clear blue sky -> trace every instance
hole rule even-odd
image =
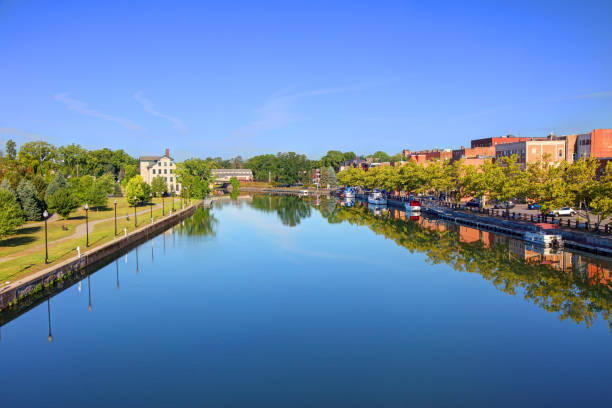
[[[456,148],[472,139],[511,133],[527,136],[572,133],[612,127],[612,1],[402,2],[369,1],[325,2],[232,1],[60,2],[0,1],[0,144],[11,138],[19,143],[40,138],[55,144],[78,143],[89,148],[122,148],[132,154],[161,154],[167,146],[176,158],[244,155],[293,150],[317,158],[329,149],[366,153],[381,149],[393,154],[404,148]]]

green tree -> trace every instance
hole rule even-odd
[[[157,176],[152,179],[151,184],[151,191],[154,196],[160,196],[164,194],[168,191],[166,180],[161,176]]]
[[[126,187],[130,179],[139,174],[139,171],[136,165],[130,164],[126,164],[123,168],[123,176],[121,179],[121,186]]]
[[[336,150],[329,150],[326,155],[321,158],[319,162],[321,168],[325,168],[330,167],[334,168],[337,171],[342,163],[347,160],[353,159],[353,156],[348,159],[346,159],[344,154],[340,151]]]
[[[321,187],[325,188],[329,188],[329,178],[328,167],[322,167],[320,170],[320,183]]]
[[[564,179],[570,193],[573,198],[575,209],[583,215],[586,215],[587,222],[590,223],[590,209],[591,203],[598,195],[600,191],[599,184],[597,177],[597,171],[600,165],[599,161],[595,158],[591,158],[587,160],[581,159],[576,161],[568,166],[564,174]]]
[[[494,167],[490,179],[492,186],[491,196],[501,202],[506,202],[506,214],[509,218],[509,201],[522,198],[525,194],[526,178],[524,173],[517,162],[518,157],[514,155],[510,157],[503,157]]]
[[[120,183],[114,183],[113,188],[113,196],[116,197],[121,197],[123,196],[123,192]]]
[[[62,173],[58,172],[50,183],[47,187],[45,194],[45,200],[48,204],[49,197],[61,189],[68,188],[68,183]]]
[[[52,145],[46,142],[40,141],[36,141],[34,142],[29,142],[22,145],[19,150],[18,157],[21,164],[35,174],[45,174],[55,167],[55,160],[57,156],[57,149]]]
[[[65,220],[69,215],[69,214],[75,210],[79,207],[79,202],[73,193],[68,187],[64,187],[57,190],[53,193],[46,197],[48,207],[51,212],[55,212],[62,216]]]
[[[7,189],[3,188],[0,188],[0,239],[10,235],[14,234],[16,228],[24,222],[24,219],[22,211],[16,199],[16,195]]]
[[[6,150],[7,158],[13,162],[16,158],[17,154],[16,149],[16,144],[12,139],[8,139],[6,143]]]
[[[8,180],[9,179],[3,179],[1,183],[0,184],[0,189],[4,189],[7,190],[17,197],[17,194],[13,188]]]
[[[126,192],[125,196],[129,204],[133,206],[137,204],[145,201],[148,197],[145,196],[145,191],[143,185],[147,184],[145,183],[140,175],[136,175],[130,179],[128,183],[126,188]]]
[[[329,166],[327,170],[328,176],[328,181],[330,185],[332,188],[336,188],[337,186],[337,177],[333,167]]]
[[[239,194],[240,190],[240,182],[234,177],[230,178],[230,180],[232,188],[232,193],[235,194]]]
[[[44,203],[38,198],[38,194],[34,185],[31,181],[24,179],[23,178],[18,187],[17,191],[21,205],[23,209],[23,212],[27,220],[38,221],[42,219],[42,214],[44,210]]]
[[[182,186],[181,195],[188,198],[192,198],[203,199],[209,192],[209,185],[212,181],[211,170],[215,164],[212,160],[205,160],[193,158],[178,164],[176,170],[177,180]]]

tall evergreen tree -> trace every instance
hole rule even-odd
[[[44,204],[38,197],[38,193],[34,185],[30,180],[22,179],[17,190],[22,208],[25,216],[27,220],[37,221],[42,220],[42,215],[44,208]]]
[[[330,166],[327,170],[328,182],[330,186],[330,187],[335,188],[337,185],[337,179],[336,174],[334,168]]]
[[[0,184],[0,189],[5,189],[9,191],[17,198],[17,194],[13,188],[8,180],[8,179],[4,178]]]
[[[68,183],[62,173],[58,172],[55,177],[47,187],[45,194],[45,201],[48,203],[51,196],[59,190],[64,188],[68,188]]]
[[[12,193],[8,189],[0,188],[0,239],[1,239],[8,235],[13,234],[16,228],[23,223],[23,214],[21,208],[17,202],[16,195]]]

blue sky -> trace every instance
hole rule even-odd
[[[174,2],[41,2],[0,0],[0,144],[11,138],[20,143],[41,139],[56,144],[78,143],[89,148],[122,148],[133,155],[162,153],[167,146],[176,158],[244,155],[292,150],[317,158],[330,149],[368,153],[381,149],[394,154],[402,149],[453,148],[469,144],[470,139],[514,133],[522,136],[573,133],[612,127],[612,1],[366,2],[266,2],[262,1]]]

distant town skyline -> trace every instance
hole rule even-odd
[[[474,139],[512,134],[525,137],[582,133],[612,126],[612,32],[609,28],[611,1],[557,2],[440,2],[435,5],[403,2],[311,2],[297,5],[282,2],[182,3],[134,2],[128,4],[11,2],[0,4],[1,91],[0,96],[0,144],[11,138],[19,144],[40,139],[57,145],[76,143],[88,148],[121,148],[133,156],[159,154],[169,147],[177,161],[194,156],[250,157],[257,154],[296,151],[316,160],[330,150],[353,151],[360,155],[382,150],[394,155],[405,149],[459,148]]]

